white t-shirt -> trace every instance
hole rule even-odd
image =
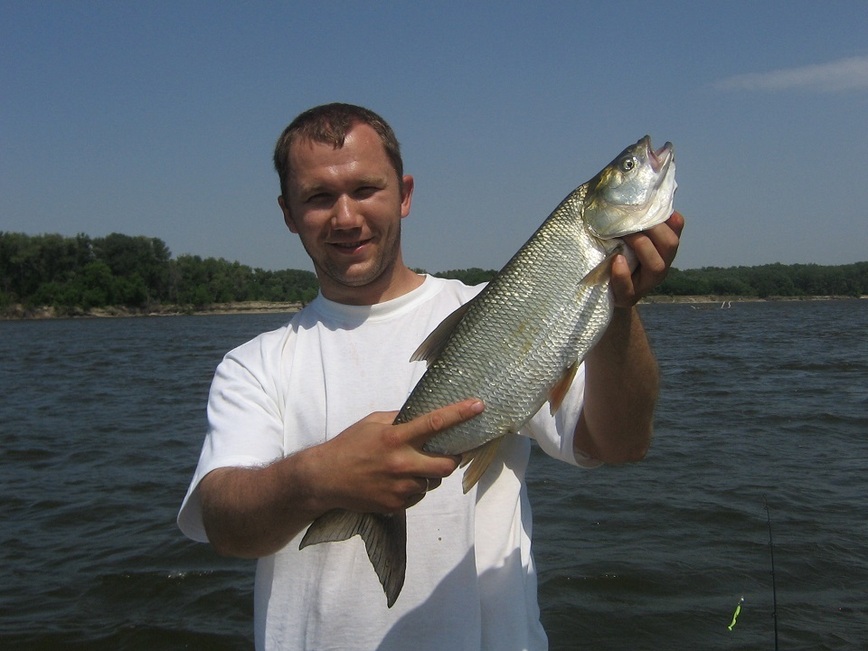
[[[391,610],[358,536],[344,542],[319,544],[298,550],[301,534],[276,554],[258,560],[255,587],[255,633],[257,649],[319,649],[471,650],[546,649],[547,639],[539,621],[536,574],[531,551],[531,513],[524,482],[531,444],[527,436],[506,436],[499,452],[501,463],[493,463],[478,485],[464,496],[459,469],[407,513],[407,570],[404,588]],[[263,465],[332,438],[373,411],[398,410],[426,368],[424,363],[407,361],[420,343],[452,310],[471,299],[482,287],[469,287],[457,281],[427,277],[419,288],[397,299],[372,306],[345,306],[319,296],[282,328],[262,335],[228,353],[216,371],[208,403],[209,427],[197,469],[178,516],[179,528],[192,539],[206,542],[197,484],[207,473],[219,467]],[[556,417],[550,417],[547,403],[526,428],[548,454],[574,464],[592,466],[596,462],[573,455],[573,434],[581,409],[584,381],[583,366]]]

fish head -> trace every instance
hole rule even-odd
[[[602,239],[610,239],[645,230],[665,221],[672,214],[674,195],[676,190],[674,152],[672,144],[668,141],[658,150],[654,150],[648,135],[628,147],[590,181],[583,214],[584,221],[593,234]]]

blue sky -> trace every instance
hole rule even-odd
[[[270,162],[275,137],[298,112],[321,102],[344,101],[368,105],[392,123],[403,146],[406,170],[417,178],[413,212],[404,223],[405,258],[410,265],[434,271],[467,267],[499,268],[568,192],[594,174],[628,144],[649,133],[657,146],[670,139],[676,146],[679,188],[675,205],[688,219],[676,267],[751,265],[776,262],[838,264],[868,259],[868,2],[471,2],[63,2],[5,0],[0,6],[0,231],[102,235],[115,232],[161,238],[173,253],[220,257],[265,269],[312,268],[301,247],[285,227],[277,205],[278,183]]]

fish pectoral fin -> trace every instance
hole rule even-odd
[[[624,248],[623,242],[619,242],[606,256],[601,262],[594,267],[584,276],[580,282],[580,286],[593,286],[608,281],[611,271],[611,263],[615,256],[623,252]]]
[[[458,308],[443,320],[425,339],[411,356],[410,361],[427,361],[429,364],[439,356],[449,339],[453,330],[462,319],[473,302],[472,300]]]
[[[359,513],[337,509],[327,512],[312,522],[301,541],[299,549],[318,543],[344,541],[357,534],[362,538],[370,561],[386,594],[388,607],[392,607],[400,593],[404,584],[406,568],[406,514],[404,510],[390,514]]]
[[[467,466],[462,481],[463,492],[466,494],[481,478],[494,459],[496,455],[503,437],[500,436],[474,449],[464,452],[462,455],[461,467]]]
[[[575,377],[579,365],[578,361],[574,361],[570,366],[565,369],[564,373],[555,385],[551,389],[548,397],[550,408],[550,413],[553,417],[561,406],[566,395]]]

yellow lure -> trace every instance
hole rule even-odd
[[[735,625],[736,625],[737,619],[741,611],[741,608],[744,601],[744,597],[742,596],[739,601],[737,605],[733,614],[732,619],[728,627],[728,631],[732,631]]]

